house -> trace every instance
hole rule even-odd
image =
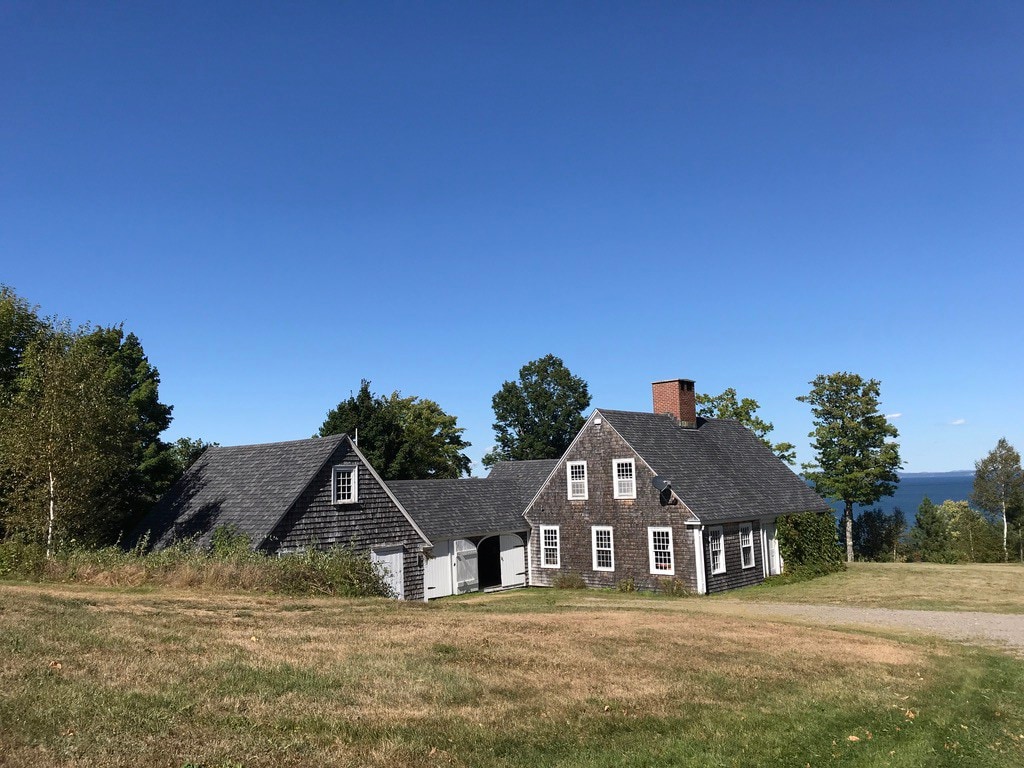
[[[209,448],[155,507],[141,526],[157,549],[186,538],[208,545],[216,528],[228,525],[249,536],[255,549],[271,554],[297,553],[313,547],[352,546],[383,565],[397,597],[414,600],[527,585],[552,586],[560,574],[577,574],[591,587],[612,587],[629,580],[639,589],[661,589],[667,579],[700,594],[754,584],[783,569],[774,525],[779,515],[808,511],[831,514],[831,509],[758,438],[735,420],[697,419],[694,382],[677,379],[653,384],[654,411],[647,413],[595,409],[561,459],[497,463],[487,478],[383,481],[350,437],[343,435],[271,444]]]
[[[215,529],[228,525],[250,538],[254,549],[270,554],[285,554],[340,545],[354,546],[385,566],[393,592],[402,599],[423,599],[424,552],[431,542],[347,435],[266,444],[208,448],[182,478],[163,496],[138,529],[150,537],[150,545],[158,550],[184,538],[208,545]]]
[[[557,462],[553,461],[508,462],[497,465],[487,479],[383,481],[347,434],[278,443],[209,448],[159,502],[141,524],[138,535],[148,535],[151,547],[158,550],[183,539],[209,546],[215,530],[227,525],[250,538],[253,548],[268,554],[293,554],[309,549],[351,546],[385,567],[391,588],[400,599],[418,600],[485,589],[521,586],[526,582],[525,549],[529,531],[521,512]]]
[[[528,554],[528,580],[531,585],[552,586],[559,574],[578,574],[589,587],[613,587],[628,579],[639,589],[658,589],[674,579],[690,590],[703,594],[754,584],[782,570],[775,527],[777,516],[801,512],[831,513],[829,506],[765,446],[763,442],[736,420],[697,419],[694,381],[678,379],[653,383],[653,412],[645,413],[596,409],[523,512],[531,532]]]

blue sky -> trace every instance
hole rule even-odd
[[[0,14],[0,279],[49,314],[101,324],[122,323],[137,334],[162,377],[161,398],[175,407],[170,437],[188,435],[231,445],[313,435],[329,409],[369,378],[375,390],[431,397],[460,418],[475,462],[492,444],[490,397],[529,360],[554,352],[590,384],[594,406],[647,411],[653,380],[685,376],[711,394],[730,386],[762,403],[761,415],[809,461],[810,409],[795,401],[816,374],[848,369],[882,381],[883,411],[895,416],[907,471],[968,469],[1003,436],[1024,450],[1022,326],[1024,135],[1024,4],[1012,3],[131,3],[5,2]]]

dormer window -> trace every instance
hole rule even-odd
[[[616,499],[636,499],[635,468],[634,459],[630,458],[628,459],[617,459],[613,460],[613,497]]]
[[[587,465],[586,461],[571,461],[567,463],[567,481],[568,485],[567,492],[569,500],[588,500],[588,492]]]
[[[346,466],[334,466],[332,474],[332,504],[349,504],[358,502],[358,472],[356,466],[350,465]]]

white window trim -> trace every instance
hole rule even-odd
[[[756,564],[756,557],[754,549],[754,543],[751,523],[744,523],[739,526],[739,540],[741,560],[741,569],[747,569],[754,568]],[[750,564],[745,564],[743,555],[744,551],[744,532],[745,530],[749,538],[750,560]]]
[[[723,528],[719,526],[708,528],[708,560],[711,567],[711,574],[716,575],[726,573],[725,540]],[[712,554],[714,550],[713,543],[713,537],[716,533],[718,537],[719,545],[718,551],[720,555],[720,567],[715,569]]]
[[[332,468],[331,479],[331,503],[336,505],[343,504],[351,504],[358,503],[359,498],[358,491],[358,476],[359,474],[357,465],[337,465]],[[338,498],[338,475],[342,472],[350,472],[352,483],[352,498],[343,500]]]
[[[539,527],[540,535],[539,543],[540,551],[540,566],[543,568],[556,569],[560,568],[560,533],[559,526],[543,525]],[[545,556],[545,531],[555,531],[555,546],[556,562],[552,564],[547,563]]]
[[[674,544],[673,529],[670,527],[648,527],[649,570],[651,574],[663,576],[675,576],[675,571]],[[667,532],[668,536],[668,551],[671,563],[670,569],[657,569],[656,564],[654,542],[654,536],[656,532]]]
[[[613,528],[610,526],[592,526],[592,566],[594,571],[601,571],[610,572],[615,570],[614,537]],[[611,557],[611,567],[603,567],[598,565],[598,556],[597,535],[599,531],[607,531],[609,538],[609,549]]]
[[[584,459],[584,461],[570,461],[566,463],[567,491],[567,496],[568,500],[588,500],[589,482],[587,463]],[[572,468],[575,466],[582,466],[583,470],[583,491],[582,495],[573,495],[573,489]]]
[[[612,466],[613,499],[636,499],[637,483],[635,460],[632,457],[627,459],[613,459]],[[619,490],[618,471],[618,467],[624,464],[628,464],[632,470],[632,490],[631,494],[620,494]]]

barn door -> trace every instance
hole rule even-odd
[[[453,581],[456,594],[478,591],[479,585],[477,548],[471,541],[464,539],[454,540],[453,575]]]
[[[432,555],[426,562],[424,578],[427,599],[448,596],[453,594],[452,585],[452,571],[451,560],[452,542],[448,541],[435,542],[432,551]]]
[[[371,561],[380,568],[394,596],[398,599],[404,599],[404,555],[402,546],[374,548],[371,552]]]
[[[525,555],[525,547],[521,538],[517,535],[502,534],[500,538],[501,580],[502,587],[523,586],[526,580]]]

